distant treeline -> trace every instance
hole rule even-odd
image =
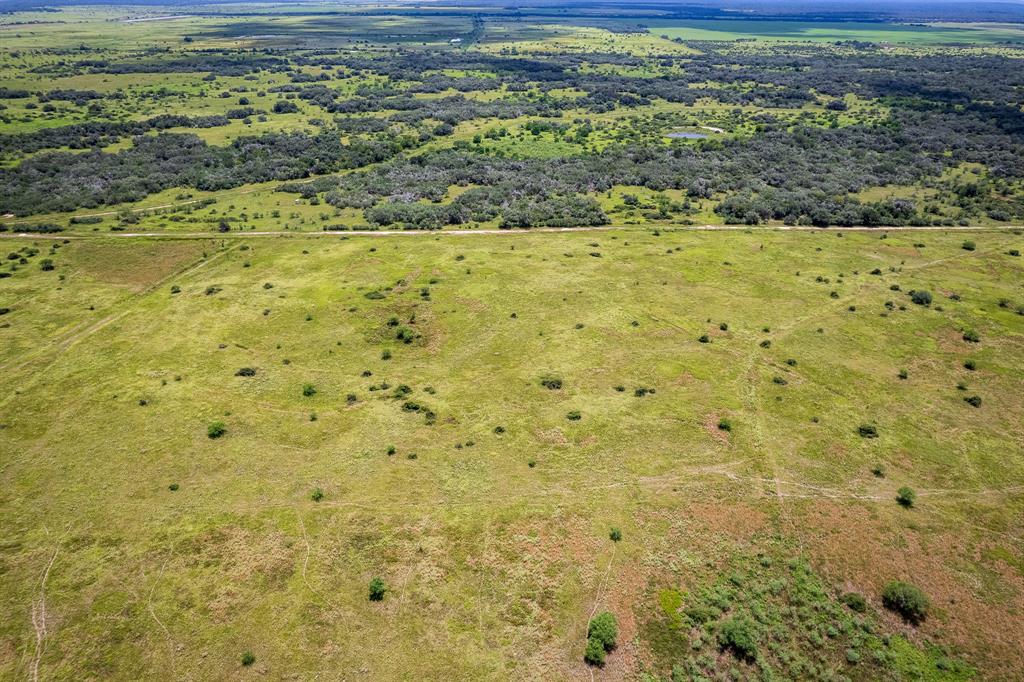
[[[135,137],[133,147],[111,154],[94,150],[83,153],[49,152],[27,159],[14,168],[0,170],[0,212],[11,212],[18,215],[71,210],[140,200],[150,194],[174,187],[191,187],[202,190],[228,189],[247,183],[294,179],[359,167],[390,158],[402,150],[402,142],[358,140],[344,146],[336,134],[324,133],[314,135],[280,133],[238,138],[226,147],[212,147],[193,134],[163,134]]]
[[[48,128],[21,134],[0,135],[0,150],[6,153],[16,151],[30,153],[45,149],[67,147],[73,149],[83,149],[103,147],[118,141],[122,137],[140,135],[153,130],[164,130],[177,127],[196,128],[208,128],[228,125],[230,117],[217,115],[198,117],[192,117],[180,115],[161,115],[141,121],[109,122],[105,121],[87,122],[52,128]]]

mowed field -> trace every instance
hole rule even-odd
[[[694,669],[711,678],[888,679],[1012,679],[1024,676],[1024,402],[1024,289],[1023,236],[1010,232],[658,232],[635,229],[549,234],[183,238],[3,239],[0,246],[26,262],[0,283],[0,609],[0,677],[7,679],[635,679],[645,674],[681,680]],[[933,604],[927,620],[912,627],[881,607],[881,586],[897,578],[921,586]],[[617,615],[620,636],[603,669],[582,663],[588,618],[605,609]],[[739,612],[756,624],[757,657],[746,660],[715,644],[719,618]],[[837,600],[844,592],[864,595],[868,608],[856,613]],[[388,585],[384,601],[368,601],[367,584],[378,576]],[[909,510],[894,501],[899,487],[913,487],[918,499]],[[914,305],[908,293],[926,289],[932,305]],[[227,429],[218,439],[207,436],[214,421]]]

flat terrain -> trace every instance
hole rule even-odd
[[[909,679],[1012,678],[1023,672],[1024,547],[1020,386],[1024,348],[1022,260],[1007,254],[1023,237],[999,230],[972,234],[975,250],[963,249],[964,234],[928,232],[612,232],[403,239],[348,238],[3,240],[3,247],[29,261],[6,279],[2,336],[2,609],[0,667],[3,677],[53,679],[230,679],[252,675],[347,678],[572,679],[590,676],[581,659],[588,616],[608,608],[620,619],[620,643],[594,678],[622,679],[686,668],[746,674],[769,667],[786,676]],[[685,624],[685,609],[722,599],[764,621],[757,664],[731,658]],[[920,627],[907,626],[880,606],[880,587],[892,579],[911,580],[927,591],[934,608]],[[846,591],[864,594],[869,608],[859,615],[836,601]],[[383,603],[366,600],[366,583],[377,575],[390,587]],[[913,509],[895,504],[896,488],[907,485],[918,493]],[[911,289],[932,292],[930,307],[910,303]],[[206,428],[217,420],[227,433],[211,440]],[[861,424],[876,425],[878,438],[860,437]],[[253,667],[238,664],[243,651],[254,653]]]
[[[624,680],[642,682],[1024,680],[1024,34],[1011,5],[948,6],[937,24],[898,3],[869,13],[749,14],[686,6],[233,5],[75,6],[0,14],[0,614],[0,680]]]

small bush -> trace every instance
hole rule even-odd
[[[704,334],[699,337],[698,336],[698,341],[705,344],[710,343],[710,339],[708,335]]]
[[[718,640],[721,647],[733,651],[739,658],[750,661],[756,658],[757,649],[753,626],[749,620],[740,616],[734,616],[723,622],[718,630]]]
[[[911,301],[915,304],[925,306],[932,304],[932,296],[930,292],[926,290],[915,290],[910,293]]]
[[[567,413],[566,418],[571,421],[577,421],[581,420],[581,415],[580,411],[573,410]]]
[[[906,508],[913,508],[916,497],[916,493],[911,488],[904,486],[897,491],[896,501],[902,506]]]
[[[256,375],[256,369],[249,367],[242,367],[236,371],[235,376],[244,377],[251,377]]]
[[[873,425],[869,424],[861,424],[857,430],[859,435],[864,438],[877,438],[878,436],[877,428]]]
[[[968,342],[975,343],[980,342],[980,337],[976,331],[968,329],[964,331],[962,336],[963,340]]]
[[[962,249],[968,251],[973,251],[977,248],[973,241],[968,240],[963,242]]]
[[[771,341],[767,339],[760,342],[759,346],[766,349],[771,347]]]
[[[972,359],[968,359],[963,362],[963,367],[968,370],[973,371],[977,369],[976,361]]]
[[[180,486],[176,483],[171,483],[168,487],[169,490],[173,492],[179,490]]]
[[[978,408],[982,405],[982,397],[975,395],[964,398],[964,401],[973,407]]]
[[[867,603],[865,598],[860,594],[852,592],[848,592],[840,596],[839,601],[846,605],[850,609],[858,613],[865,613],[867,609]]]
[[[908,375],[908,370],[904,369],[901,369],[898,374],[898,378],[902,380],[904,380],[908,379],[909,373]]]
[[[325,495],[321,488],[316,487],[311,494],[311,500],[315,502],[319,502],[323,499]]]
[[[622,534],[621,530],[617,527],[611,527],[609,534],[609,538],[614,542],[619,542],[622,538]]]
[[[250,651],[245,651],[241,656],[240,660],[242,665],[246,667],[253,665],[255,663],[256,659],[255,655]]]
[[[726,418],[721,418],[718,423],[717,428],[722,431],[731,432],[732,429],[732,425],[730,420]]]
[[[926,619],[930,605],[928,598],[920,589],[913,585],[900,581],[892,581],[885,586],[882,592],[882,602],[885,607],[899,614],[910,623],[917,624]]]
[[[369,582],[368,595],[370,601],[382,601],[387,590],[386,584],[384,582],[380,577],[375,577]]]
[[[540,384],[544,387],[550,390],[557,390],[562,388],[563,382],[560,377],[546,375],[540,379]]]
[[[505,427],[499,425],[499,426],[494,427],[493,432],[496,434],[502,434],[506,431]]]
[[[210,439],[215,439],[219,438],[225,434],[227,430],[225,425],[219,421],[215,421],[209,424],[207,434]]]
[[[618,633],[617,622],[615,616],[609,612],[602,612],[593,618],[590,622],[588,628],[588,639],[597,641],[606,652],[612,649],[616,646],[616,640]]]
[[[305,397],[310,397],[316,394],[317,392],[314,386],[309,383],[305,383],[302,388],[302,395]]]
[[[588,638],[584,656],[585,662],[591,665],[599,666],[603,666],[606,656],[606,652],[601,642],[593,638]]]

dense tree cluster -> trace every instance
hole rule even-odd
[[[191,134],[163,133],[155,136],[141,136],[134,138],[132,147],[113,154],[93,150],[85,153],[50,152],[29,158],[16,167],[0,171],[0,209],[20,215],[54,211],[64,211],[139,200],[152,193],[175,187],[192,187],[203,190],[220,190],[254,182],[295,179],[362,166],[392,157],[402,149],[398,142],[356,140],[345,146],[335,134],[325,133],[314,135],[280,133],[238,138],[226,147],[213,147]]]

